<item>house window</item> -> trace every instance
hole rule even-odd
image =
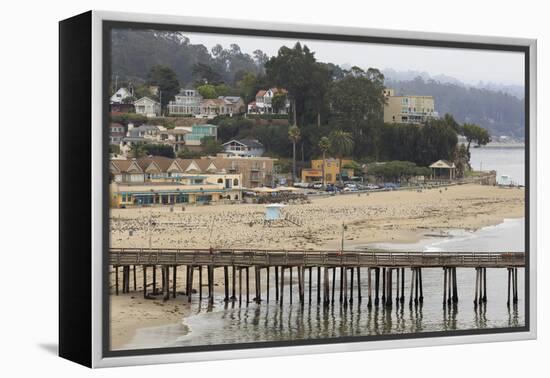
[[[220,177],[217,181],[217,183],[222,184],[223,184],[223,179],[221,178]]]
[[[239,183],[238,179],[234,179],[233,182],[233,186],[238,186],[239,184]]]

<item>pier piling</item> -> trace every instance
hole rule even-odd
[[[147,266],[145,265],[142,266],[143,276],[143,293],[144,299],[147,298]]]
[[[275,266],[275,297],[276,301],[279,301],[279,267],[277,266]]]
[[[360,268],[359,266],[356,268],[357,272],[357,289],[358,293],[357,295],[359,303],[360,303],[362,299],[361,288],[361,277]]]

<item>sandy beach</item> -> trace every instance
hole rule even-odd
[[[393,242],[414,242],[428,235],[450,229],[476,230],[483,227],[500,223],[506,218],[524,217],[525,193],[523,189],[507,189],[496,187],[470,184],[421,191],[397,191],[340,195],[311,199],[310,203],[288,205],[282,211],[293,218],[299,220],[300,226],[284,221],[269,225],[264,222],[265,206],[250,204],[197,206],[175,207],[171,213],[169,207],[113,209],[111,215],[111,246],[116,247],[148,247],[150,240],[153,247],[188,248],[266,248],[309,249],[338,248],[340,244],[342,222],[347,225],[345,249],[370,243]],[[154,225],[149,228],[149,217]]]
[[[148,247],[150,241],[154,247],[187,248],[197,247],[202,248],[265,248],[310,249],[339,248],[341,241],[341,229],[343,221],[348,227],[345,236],[345,249],[351,249],[373,243],[409,243],[452,229],[476,230],[486,226],[500,224],[504,219],[524,217],[525,190],[521,189],[509,189],[471,184],[423,191],[396,191],[365,194],[350,194],[311,199],[310,203],[288,205],[283,211],[299,221],[301,226],[284,221],[269,225],[264,222],[265,206],[249,204],[197,206],[175,207],[171,212],[169,207],[160,207],[125,209],[113,209],[111,215],[111,246],[116,247]],[[137,329],[170,324],[180,327],[183,336],[187,331],[182,319],[192,313],[192,308],[187,302],[187,296],[181,295],[164,303],[160,295],[153,299],[143,299],[142,291],[142,268],[137,267],[137,291],[127,294],[111,295],[111,348],[116,349],[124,348],[132,339]],[[215,278],[215,291],[221,293],[223,277],[220,273]],[[183,290],[184,270],[180,269],[178,273],[178,290]],[[194,288],[198,288],[198,274],[194,274]],[[203,275],[203,286],[206,285],[206,271]],[[160,284],[160,269],[156,281]],[[114,273],[110,281],[114,286]],[[148,275],[151,284],[151,268]],[[253,294],[253,278],[250,289]],[[206,298],[206,286],[202,291]]]

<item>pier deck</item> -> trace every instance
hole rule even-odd
[[[525,254],[517,252],[488,253],[480,252],[442,252],[438,253],[410,252],[368,252],[346,251],[342,253],[335,251],[319,251],[297,250],[290,251],[278,250],[217,249],[146,249],[110,248],[109,265],[202,265],[225,266],[282,266],[327,267],[339,266],[360,267],[472,267],[494,268],[525,267]]]

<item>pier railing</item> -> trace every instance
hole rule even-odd
[[[224,249],[186,249],[110,248],[109,264],[121,266],[126,265],[202,265],[225,266],[272,266],[331,267],[335,266],[372,267],[481,267],[490,268],[525,267],[525,254],[520,252],[375,252],[340,251],[276,250]]]

